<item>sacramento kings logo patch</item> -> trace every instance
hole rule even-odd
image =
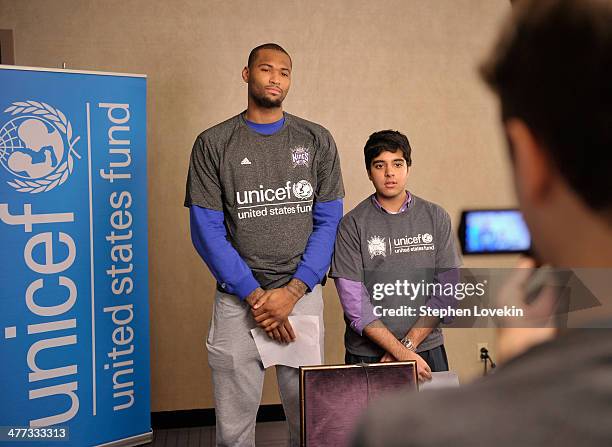
[[[381,256],[386,257],[386,243],[385,238],[377,236],[373,236],[372,238],[368,239],[368,250],[372,260],[375,256]]]
[[[298,146],[291,149],[292,163],[294,168],[298,166],[302,166],[309,167],[309,147]]]

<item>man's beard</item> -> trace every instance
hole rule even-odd
[[[257,105],[262,108],[276,108],[281,106],[284,98],[280,97],[277,99],[273,100],[263,95],[260,96],[255,93],[250,92],[250,96]]]

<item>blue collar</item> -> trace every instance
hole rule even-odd
[[[263,124],[251,122],[245,118],[245,121],[249,127],[255,131],[260,134],[267,135],[271,135],[275,133],[283,127],[285,120],[284,114],[281,119],[275,122],[271,123],[267,123]]]

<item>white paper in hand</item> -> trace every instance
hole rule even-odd
[[[300,316],[288,316],[296,337],[295,341],[287,344],[282,344],[269,337],[264,330],[258,327],[251,330],[252,334],[263,363],[264,368],[275,365],[283,365],[296,368],[300,366],[313,365],[319,365],[322,363],[320,346],[319,345],[319,320],[318,316],[302,315]]]
[[[458,377],[456,373],[451,371],[444,371],[440,372],[432,372],[432,380],[424,382],[419,384],[419,391],[428,390],[433,390],[438,389],[459,387],[459,381]]]

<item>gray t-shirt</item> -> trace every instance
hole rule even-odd
[[[262,135],[251,129],[245,121],[244,112],[203,132],[197,137],[192,151],[186,189],[185,206],[195,205],[209,209],[223,211],[229,241],[251,269],[258,282],[265,288],[276,288],[287,282],[295,272],[313,228],[312,206],[314,202],[325,202],[342,198],[344,194],[339,158],[335,143],[329,131],[319,125],[286,113],[283,128],[271,135]]]
[[[375,284],[393,284],[398,280],[412,283],[433,282],[437,272],[459,267],[461,262],[452,232],[450,218],[447,212],[437,205],[413,195],[405,211],[397,214],[389,214],[374,204],[372,196],[365,199],[343,218],[340,224],[335,246],[335,250],[329,277],[341,278],[364,283],[370,294],[370,304],[388,309],[403,304],[418,309],[419,304],[426,304],[428,296],[420,296],[414,302],[402,295],[376,299],[372,297]],[[350,327],[350,322],[346,319],[345,348],[353,354],[363,356],[381,356],[384,350],[364,336],[360,335]],[[414,316],[380,316],[379,318],[398,339],[403,337],[419,318],[418,313]],[[418,347],[418,351],[428,350],[443,344],[442,331],[436,327]]]

